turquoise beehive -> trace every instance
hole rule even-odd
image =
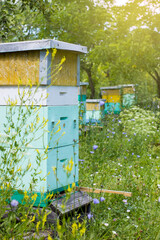
[[[100,88],[102,97],[102,99],[103,99],[107,100],[105,102],[105,111],[104,109],[105,114],[111,113],[118,114],[120,113],[121,109],[121,87],[119,86],[112,86],[110,87],[104,87]]]
[[[86,123],[92,124],[101,123],[101,121],[104,115],[104,105],[105,104],[101,105],[101,102],[105,102],[105,99],[87,99],[86,102]]]
[[[14,114],[13,121],[17,122],[19,110],[26,111],[26,106],[31,107],[39,108],[38,113],[40,120],[47,119],[44,129],[39,128],[33,140],[26,148],[27,156],[19,163],[22,168],[28,164],[28,156],[30,156],[31,166],[36,168],[36,153],[42,154],[47,148],[47,157],[45,161],[42,161],[38,169],[40,173],[40,177],[34,189],[38,197],[34,205],[45,206],[47,203],[41,199],[41,193],[44,192],[44,198],[50,193],[60,192],[66,189],[73,183],[78,184],[78,134],[79,128],[78,105],[78,87],[80,83],[80,59],[79,54],[88,52],[86,47],[49,39],[47,40],[42,40],[8,43],[4,43],[0,44],[0,131],[3,136],[5,130],[4,125],[7,121],[7,112],[10,104],[6,99],[17,99]],[[32,172],[28,172],[25,176],[17,182],[17,186],[13,198],[20,201],[23,197],[23,192],[29,189],[29,184]],[[25,106],[21,105],[20,94],[26,94],[28,90],[34,95],[31,101],[26,98]],[[67,175],[66,166],[70,163],[71,159],[74,165],[70,173]],[[32,126],[34,119],[32,116],[26,122],[27,126]],[[64,56],[65,58],[61,71],[56,70]],[[58,51],[54,54],[53,48]],[[21,86],[18,87],[19,82],[21,82]],[[18,141],[20,137],[16,136]],[[41,180],[45,178],[45,182]],[[56,168],[56,176],[55,173],[55,166]],[[21,184],[23,181],[23,187]],[[7,144],[5,147],[8,148]]]

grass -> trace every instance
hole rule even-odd
[[[159,200],[160,194],[160,146],[155,146],[152,137],[143,136],[140,134],[133,134],[125,132],[118,116],[111,115],[106,118],[104,129],[93,128],[87,131],[87,134],[83,133],[80,137],[80,180],[79,182],[80,186],[109,189],[123,191],[132,192],[132,198],[127,198],[122,195],[110,194],[91,194],[93,198],[100,200],[102,196],[106,199],[98,204],[93,203],[91,208],[92,210],[93,218],[90,219],[91,223],[89,229],[83,239],[142,239],[149,240],[153,239],[160,240],[160,204]],[[94,145],[98,146],[97,150],[93,150]]]

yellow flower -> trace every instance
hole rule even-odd
[[[67,174],[71,172],[73,167],[74,162],[73,162],[72,158],[67,165],[65,169],[67,173]]]
[[[58,129],[55,133],[55,134],[59,132],[61,129],[60,125]]]
[[[36,227],[36,231],[39,232],[39,227],[41,222],[39,222],[41,221],[37,222]]]
[[[30,222],[34,222],[35,220],[35,214],[32,219],[31,218]]]
[[[37,196],[36,192],[31,198],[32,198],[32,200],[36,201]]]
[[[56,166],[52,167],[52,169],[54,172],[55,175],[56,173],[56,167],[54,167]]]
[[[78,229],[78,227],[76,223],[73,223],[72,226],[72,233],[75,237],[76,232]]]
[[[48,240],[53,240],[49,234],[48,236]]]
[[[80,228],[80,234],[81,236],[85,234],[86,229],[84,225],[81,230]]]

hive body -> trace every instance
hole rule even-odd
[[[105,99],[105,114],[111,113],[118,114],[119,114],[122,109],[125,108],[129,107],[135,104],[136,102],[136,94],[135,85],[131,84],[127,84],[129,85],[121,85],[109,87],[102,87],[101,90],[102,99]]]
[[[79,54],[87,51],[86,47],[52,40],[35,41],[14,43],[0,44],[0,132],[3,136],[5,129],[5,125],[7,122],[7,113],[10,107],[10,101],[17,99],[17,103],[14,107],[14,120],[16,124],[20,111],[27,111],[26,108],[33,108],[33,112],[37,108],[40,121],[48,119],[44,127],[37,130],[32,141],[29,145],[24,147],[27,154],[22,159],[19,164],[22,168],[27,166],[30,160],[32,168],[36,167],[37,152],[42,155],[46,153],[46,159],[42,160],[38,170],[40,173],[38,183],[34,186],[34,190],[38,196],[35,205],[45,206],[48,203],[44,200],[48,192],[60,192],[67,189],[73,183],[78,184],[78,131],[79,127],[78,112],[78,92],[80,68]],[[23,197],[23,191],[28,190],[31,177],[32,171],[28,171],[23,178],[18,180],[13,198],[20,201]],[[26,125],[31,126],[34,121],[34,115],[27,119]],[[67,166],[71,160],[74,164],[70,172],[67,171]],[[59,71],[60,63],[64,56],[65,58],[61,71]],[[25,104],[21,101],[20,96],[24,94]],[[30,96],[34,96],[27,99],[27,92],[30,91]],[[17,135],[17,142],[21,140],[21,137]],[[9,150],[9,145],[6,144],[5,148]],[[53,48],[57,49],[56,55]],[[44,194],[43,198],[41,195],[42,191]],[[20,132],[25,131],[25,127]],[[17,86],[20,82],[20,87]],[[8,98],[11,98],[9,103]],[[23,187],[21,183],[23,181]]]

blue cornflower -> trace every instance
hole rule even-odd
[[[95,198],[93,200],[94,205],[95,204],[99,204],[99,200]]]
[[[93,216],[90,212],[87,216],[89,220],[90,219],[94,217]]]
[[[93,145],[93,150],[95,150],[99,147],[97,145]]]
[[[104,197],[100,197],[100,201],[102,202],[106,199]]]
[[[19,203],[17,200],[13,199],[11,202],[11,206],[13,207],[17,207]]]
[[[101,107],[102,106],[104,105],[104,101],[100,101],[99,103]]]

